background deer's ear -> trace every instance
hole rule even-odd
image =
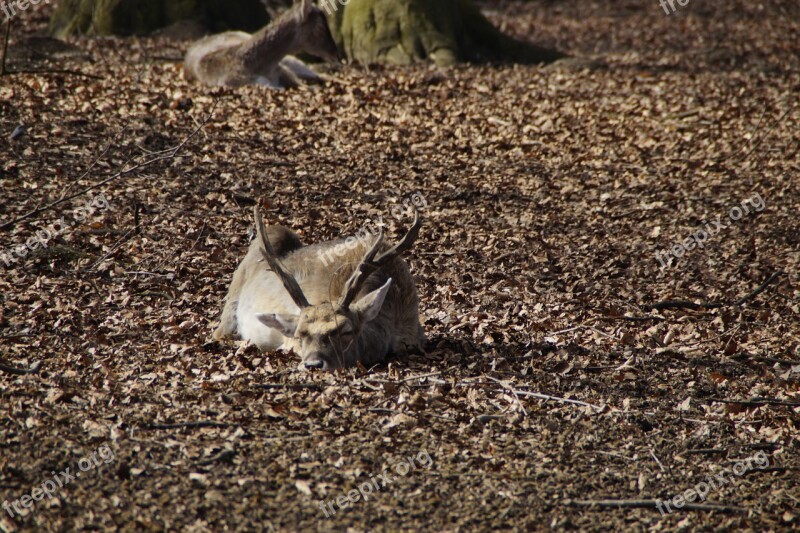
[[[301,17],[307,17],[311,12],[313,8],[313,0],[300,0],[300,10],[299,12]]]
[[[283,335],[287,337],[294,337],[297,326],[298,316],[286,314],[275,314],[270,313],[266,314],[257,314],[256,318],[263,324],[278,331]]]
[[[377,317],[383,304],[392,282],[390,277],[383,286],[367,294],[351,305],[351,309],[359,314],[365,322],[370,321]]]

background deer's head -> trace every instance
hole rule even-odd
[[[325,14],[322,10],[314,6],[312,0],[303,0],[295,6],[290,16],[296,25],[296,36],[297,48],[329,62],[340,63],[341,57],[338,48],[331,34]]]

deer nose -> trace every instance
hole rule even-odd
[[[307,369],[317,368],[315,369],[324,369],[324,361],[320,354],[312,354],[305,358],[304,364]]]

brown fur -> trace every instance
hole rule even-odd
[[[206,37],[196,42],[187,52],[184,64],[185,77],[190,80],[197,80],[208,85],[236,87],[247,84],[260,84],[277,88],[297,86],[303,81],[321,81],[320,77],[298,59],[288,55],[304,51],[332,62],[339,62],[339,54],[328,27],[324,13],[312,5],[311,0],[302,1],[270,24],[252,35],[242,32],[226,32]]]

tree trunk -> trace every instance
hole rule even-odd
[[[440,66],[451,65],[460,62],[508,61],[522,63],[537,63],[550,62],[565,56],[559,52],[539,47],[504,35],[487,20],[471,0],[351,0],[344,6],[337,0],[322,0],[321,7],[328,13],[334,38],[349,59],[364,63],[381,63],[404,64],[430,59]]]
[[[322,9],[327,13],[331,31],[339,47],[350,60],[365,64],[374,63],[406,64],[430,60],[441,66],[464,62],[505,61],[523,63],[545,63],[564,57],[560,52],[544,48],[506,36],[490,23],[471,0],[318,0]],[[186,19],[198,21],[210,32],[237,29],[252,32],[268,22],[266,3],[272,12],[276,6],[285,5],[287,0],[62,0],[51,21],[51,31],[59,38],[72,33],[121,34],[146,34]]]

